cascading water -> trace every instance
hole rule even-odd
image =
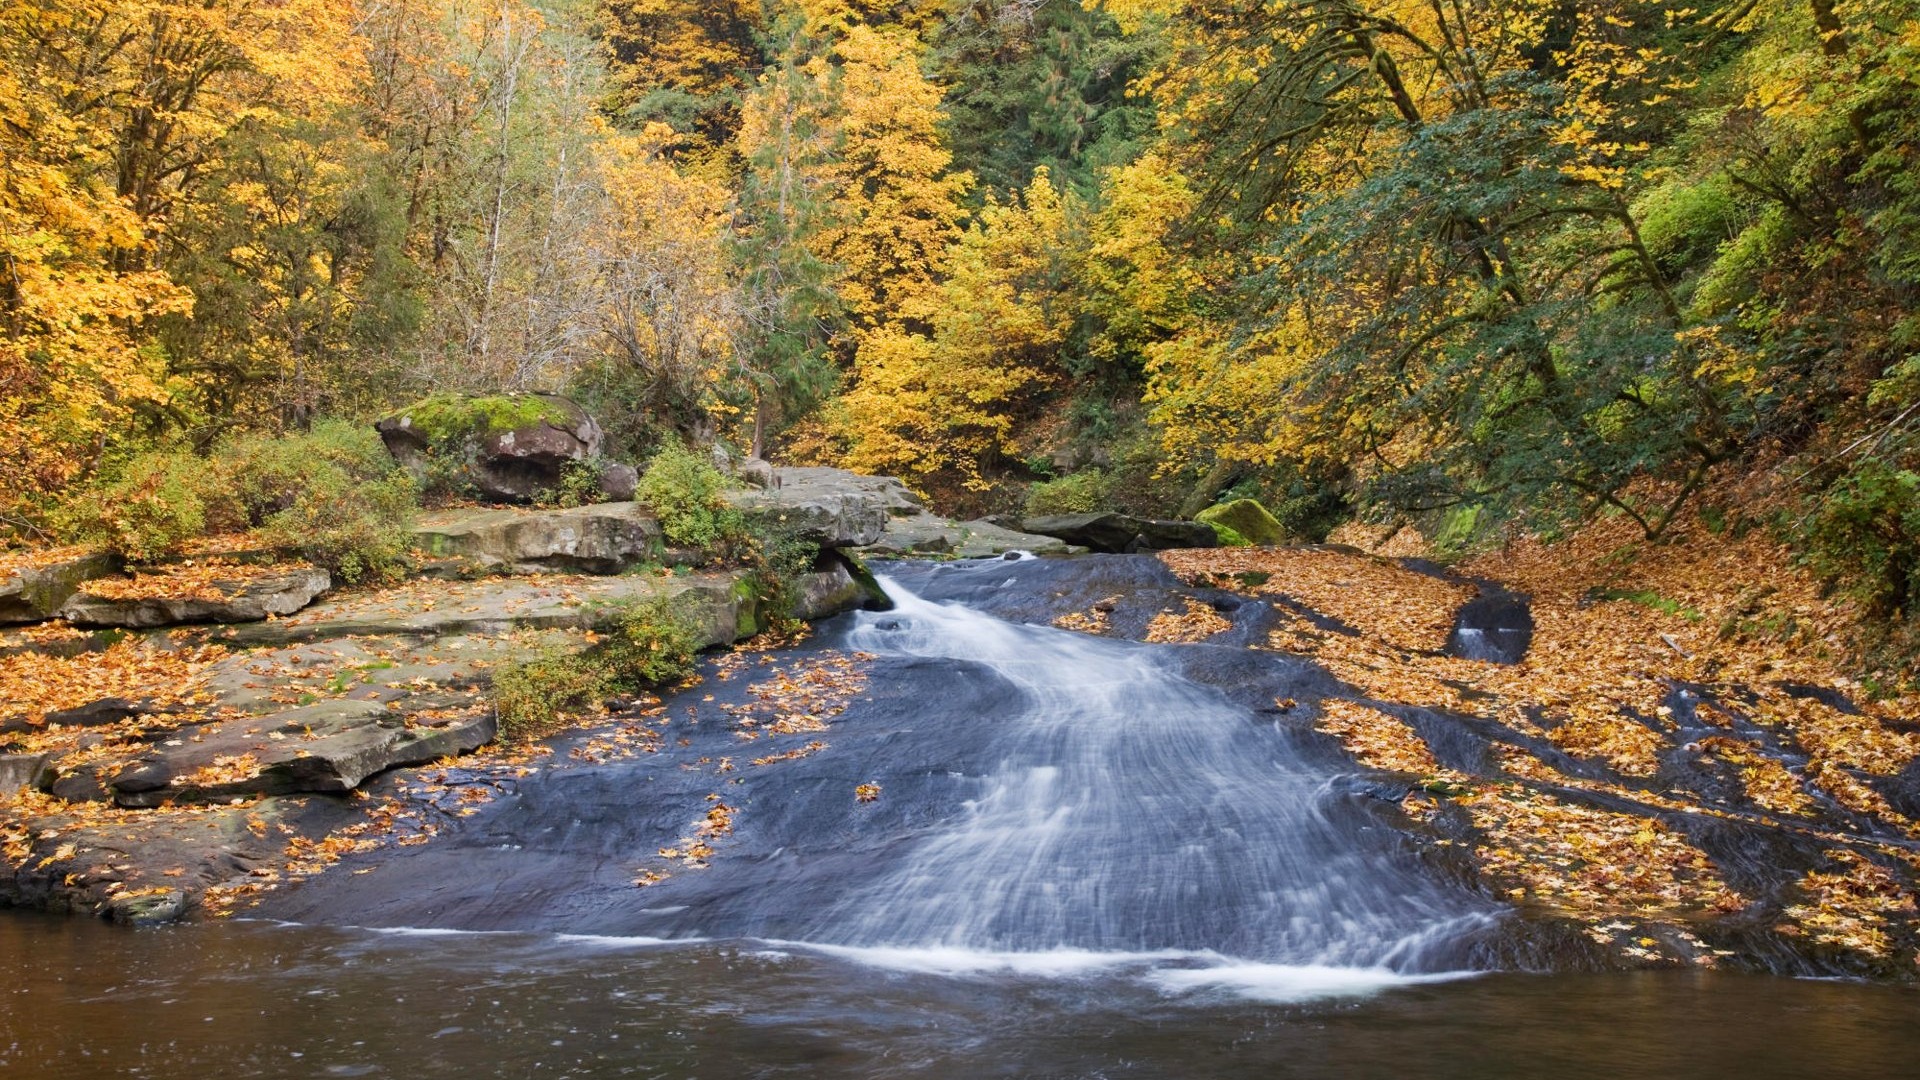
[[[1058,606],[1059,589],[1159,591],[1173,586],[1156,562],[1031,562],[907,566],[884,585],[897,607],[845,616],[800,650],[764,662],[786,672],[853,650],[869,654],[866,689],[803,754],[800,738],[742,731],[723,709],[752,699],[758,675],[718,681],[669,702],[656,751],[598,764],[564,764],[517,779],[511,794],[456,820],[430,845],[393,850],[373,874],[332,872],[271,903],[274,917],[372,927],[540,931],[630,942],[762,942],[916,971],[1054,974],[1094,971],[1178,990],[1211,985],[1273,1000],[1354,991],[1449,971],[1506,964],[1500,906],[1440,868],[1330,744],[1269,705],[1277,694],[1312,699],[1333,685],[1316,669],[1241,648],[1145,644],[1002,620],[989,611],[1041,615]],[[730,826],[703,865],[689,866],[674,852],[719,803]],[[866,782],[884,789],[871,804],[854,799]]]
[[[1128,954],[1138,957],[1204,956],[1212,962],[1417,972],[1434,970],[1434,948],[1492,920],[1489,903],[1424,873],[1396,844],[1354,834],[1365,826],[1332,819],[1328,772],[1302,760],[1297,743],[1218,691],[1183,678],[1159,647],[1007,622],[957,604],[929,602],[883,577],[894,611],[862,614],[847,644],[870,653],[964,662],[1012,684],[1014,705],[1000,712],[954,720],[986,728],[997,762],[982,775],[952,778],[964,790],[961,814],[920,834],[904,854],[817,914],[805,936],[809,942],[892,952],[905,965],[1019,964],[1008,955]]]

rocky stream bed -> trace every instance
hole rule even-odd
[[[1595,677],[1576,657],[1606,652],[1571,611],[1437,568],[1334,548],[1185,550],[1063,558],[986,558],[1036,550],[1064,556],[1086,544],[1151,550],[1150,522],[1032,522],[1060,536],[936,518],[896,483],[825,470],[786,470],[780,488],[738,494],[741,509],[798,527],[824,550],[797,606],[821,631],[798,645],[771,640],[741,574],[696,568],[635,505],[442,512],[420,526],[421,577],[389,589],[333,591],[238,621],[153,628],[155,601],[96,587],[111,568],[16,575],[14,609],[68,614],[8,632],[0,648],[49,687],[42,702],[14,702],[1,725],[1,903],[142,924],[252,912],[309,923],[860,941],[862,933],[814,918],[925,836],[982,811],[974,780],[1007,768],[994,718],[1090,678],[1060,709],[1120,694],[1104,724],[1146,725],[1105,749],[1088,786],[1045,797],[1084,816],[1118,785],[1159,784],[1127,813],[1171,823],[1166,841],[1221,873],[1210,915],[1144,919],[1186,931],[1168,938],[1076,921],[1032,924],[1027,900],[981,923],[980,945],[1220,949],[1262,924],[1271,876],[1238,877],[1237,860],[1269,861],[1304,824],[1246,846],[1293,810],[1242,816],[1271,797],[1257,763],[1270,753],[1343,840],[1272,873],[1323,882],[1316,920],[1381,889],[1379,873],[1413,876],[1381,895],[1381,935],[1401,917],[1384,897],[1440,889],[1423,907],[1454,921],[1412,953],[1327,941],[1324,958],[1418,970],[1706,967],[1911,980],[1915,973],[1920,734],[1843,690],[1739,671],[1683,678],[1693,655],[1662,624],[1616,619],[1629,660]],[[585,645],[620,600],[662,596],[696,617],[711,653],[699,684],[621,702],[577,732],[531,748],[500,748],[487,695],[489,668],[533,639]],[[886,604],[859,565],[864,558],[905,584],[929,618],[966,610],[970,635],[1041,634],[992,661],[875,656],[894,622],[842,612]],[[1144,830],[1139,853],[1122,848],[1074,873],[1148,881],[1173,857]],[[1141,663],[1214,704],[1140,705],[1126,688]],[[1177,712],[1193,707],[1227,740],[1180,778],[1189,740]],[[275,586],[236,582],[229,597],[300,596],[313,580],[276,570]],[[1074,860],[1044,831],[1022,841],[1056,868]],[[901,893],[888,909],[943,911],[948,900]],[[162,612],[164,622],[213,619],[204,609]],[[1362,853],[1379,871],[1339,870]]]

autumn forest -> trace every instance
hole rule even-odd
[[[1258,495],[1297,539],[1418,531],[1431,551],[1464,552],[1522,528],[1552,538],[1594,521],[1625,522],[1633,540],[1768,533],[1869,623],[1862,663],[1891,679],[1910,671],[1912,610],[1920,588],[1920,10],[1904,0],[1036,0],[11,0],[0,17],[0,514],[17,541],[57,540],[75,500],[97,499],[156,455],[204,456],[237,435],[301,432],[334,417],[362,422],[431,392],[561,391],[588,406],[630,461],[668,440],[724,441],[747,453],[900,476],[950,513],[1120,509],[1183,517],[1228,496]]]

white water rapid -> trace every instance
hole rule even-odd
[[[960,717],[930,709],[930,721],[987,726],[998,763],[983,775],[958,778],[972,794],[961,814],[930,826],[816,918],[807,941],[884,966],[923,971],[1044,973],[1130,966],[1174,991],[1212,982],[1258,997],[1292,998],[1365,989],[1434,972],[1433,948],[1490,923],[1489,903],[1438,880],[1331,789],[1327,763],[1304,761],[1298,736],[1176,672],[1165,649],[1039,626],[1015,625],[959,605],[931,602],[882,577],[895,610],[861,615],[846,644],[872,653],[957,661],[1013,687],[1003,712]]]

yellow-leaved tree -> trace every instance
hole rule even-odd
[[[593,331],[607,363],[589,376],[606,386],[605,398],[646,414],[641,417],[608,416],[616,427],[670,429],[702,439],[711,437],[718,422],[737,406],[735,343],[740,330],[739,294],[731,278],[725,245],[730,209],[727,189],[719,180],[677,166],[667,152],[676,135],[666,124],[654,123],[637,135],[609,135],[599,147],[597,177],[604,199],[603,216],[585,242],[593,285],[586,294],[590,309],[580,323]]]
[[[1010,455],[1018,422],[1030,418],[1041,394],[1061,373],[1059,354],[1079,313],[1074,284],[1079,268],[1075,203],[1055,190],[1044,168],[1020,198],[1004,204],[990,200],[973,225],[953,243],[944,262],[949,275],[934,293],[926,332],[895,321],[861,336],[857,381],[836,405],[836,429],[847,442],[847,459],[854,468],[896,473],[923,484],[979,490],[988,485],[981,472]]]
[[[832,88],[823,98],[831,103],[836,156],[823,175],[837,203],[831,224],[817,236],[820,257],[839,268],[838,289],[851,324],[862,333],[893,323],[925,327],[933,314],[946,251],[965,215],[959,201],[971,184],[968,175],[951,171],[952,159],[940,132],[942,89],[927,79],[920,67],[921,44],[909,34],[854,23],[840,31],[827,51],[810,62],[811,69]]]
[[[198,388],[180,380],[150,331],[157,318],[191,311],[195,297],[167,268],[181,220],[238,131],[273,128],[287,117],[316,117],[345,95],[360,71],[351,0],[293,0],[268,6],[229,0],[117,0],[79,3],[19,0],[0,10],[0,445],[0,458],[15,481],[0,500],[0,511],[16,517],[93,468],[113,439],[194,397]]]

